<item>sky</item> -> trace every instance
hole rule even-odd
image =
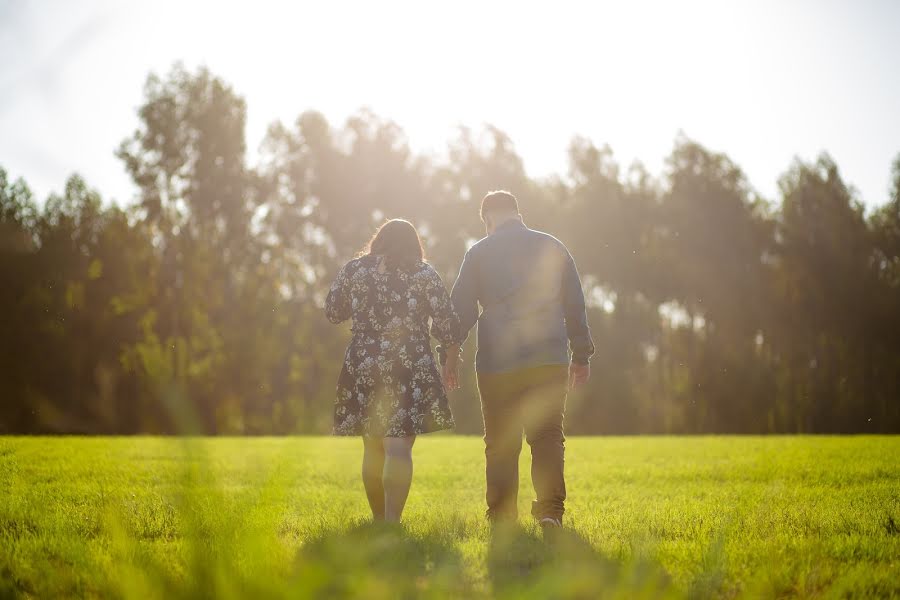
[[[166,73],[180,59],[190,70],[205,64],[247,99],[247,139],[251,165],[269,124],[277,120],[290,124],[305,110],[318,109],[336,126],[364,106],[402,126],[414,151],[440,156],[460,126],[496,125],[511,137],[529,175],[540,177],[567,172],[566,148],[575,134],[609,146],[623,168],[637,159],[658,175],[679,131],[713,150],[728,153],[764,197],[777,201],[777,180],[796,157],[808,161],[827,150],[868,209],[887,201],[891,161],[900,153],[900,2],[889,0],[816,0],[520,2],[268,1],[0,0],[0,164],[13,177],[24,177],[40,199],[63,188],[65,177],[77,171],[106,198],[128,204],[137,193],[113,151],[138,125],[137,111],[148,72]]]

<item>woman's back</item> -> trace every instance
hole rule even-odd
[[[428,323],[431,318],[431,334],[446,346],[454,344],[458,329],[458,321],[447,292],[437,272],[425,262],[416,259],[390,266],[383,256],[368,254],[346,263],[332,286],[326,299],[325,312],[330,321],[337,323],[353,318],[353,333],[338,384],[334,432],[340,435],[364,435],[380,437],[405,437],[452,427],[452,418],[430,345]]]
[[[330,321],[337,323],[352,317],[354,332],[378,336],[416,333],[428,336],[428,317],[436,317],[435,321],[451,316],[449,302],[442,297],[443,285],[438,275],[430,265],[419,260],[395,267],[387,267],[384,257],[369,254],[350,261],[342,270],[329,295],[326,305],[326,313]],[[439,335],[440,325],[434,331]]]

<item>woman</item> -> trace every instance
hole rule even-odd
[[[425,262],[424,253],[417,231],[407,220],[391,220],[381,226],[362,253],[342,267],[327,296],[324,312],[335,325],[353,317],[352,336],[338,381],[334,420],[334,435],[362,435],[364,444],[362,476],[369,503],[375,520],[399,521],[410,487],[412,475],[412,448],[416,435],[454,427],[447,398],[431,351],[428,322],[431,318],[431,334],[448,350],[457,351],[458,320],[447,292],[437,272]]]

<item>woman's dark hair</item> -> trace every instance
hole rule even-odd
[[[385,257],[387,267],[393,268],[412,264],[417,261],[425,261],[425,255],[421,240],[415,227],[408,221],[401,219],[393,219],[382,224],[360,254],[365,255],[379,255]]]

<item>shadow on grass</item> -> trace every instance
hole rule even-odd
[[[297,553],[294,572],[287,590],[292,597],[327,598],[369,598],[376,599],[469,597],[471,592],[466,583],[460,554],[436,537],[421,537],[410,535],[402,526],[380,523],[365,523],[340,532],[331,532],[310,541]]]
[[[528,530],[517,524],[497,526],[492,532],[487,555],[488,572],[495,598],[670,598],[679,596],[663,570],[648,563],[638,562],[626,565],[602,556],[578,533],[569,529],[551,530],[545,539],[537,530]]]

